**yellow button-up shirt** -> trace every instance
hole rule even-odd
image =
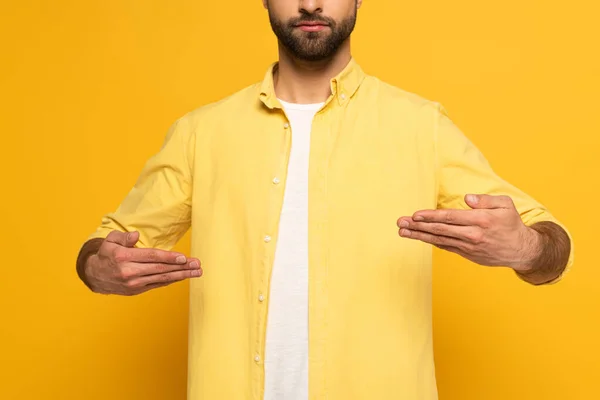
[[[349,400],[358,399],[404,399],[432,400],[437,398],[432,341],[432,245],[398,236],[397,218],[422,209],[445,208],[469,209],[463,200],[466,193],[507,194],[513,199],[525,223],[557,220],[539,203],[496,175],[476,147],[457,128],[440,105],[390,85],[364,73],[354,59],[330,82],[331,94],[314,119],[310,142],[309,196],[309,399]],[[160,150],[148,160],[132,190],[117,209],[103,218],[101,226],[90,237],[105,237],[112,229],[141,232],[138,246],[171,249],[191,226],[191,255],[201,259],[204,276],[190,281],[188,396],[189,400],[260,400],[264,391],[264,356],[270,284],[291,143],[292,131],[273,89],[273,63],[262,80],[222,100],[190,112],[172,125]]]

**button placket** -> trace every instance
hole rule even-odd
[[[277,209],[281,200],[283,181],[285,178],[285,170],[282,171],[283,166],[279,162],[271,178],[272,190],[270,194],[271,198],[269,203]],[[263,325],[266,317],[267,298],[266,293],[270,288],[266,274],[258,288],[256,307],[259,325]],[[264,349],[264,336],[261,332],[261,328],[257,328],[257,333],[260,335],[258,339],[254,350],[253,361],[257,367],[261,367],[264,363],[262,358]],[[265,270],[266,271],[273,258],[274,249],[272,245],[266,245],[272,242],[274,238],[270,235],[265,233],[263,237],[263,242]],[[284,140],[289,140],[289,136],[291,132],[291,126],[288,120],[282,122]],[[269,232],[273,227],[273,217],[276,221],[278,218],[275,214],[271,214],[267,223],[266,232]],[[255,373],[262,378],[262,368],[257,368]],[[273,209],[268,210],[271,213]]]

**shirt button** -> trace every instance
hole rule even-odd
[[[264,297],[263,294],[259,294],[258,299],[261,303],[262,302],[264,301]]]
[[[280,183],[280,179],[277,177],[275,177],[272,182],[275,184],[279,184]]]
[[[285,123],[284,126],[285,129],[288,129],[289,127],[289,123]]]
[[[264,237],[264,241],[267,243],[269,243],[271,240],[271,236],[267,235]]]
[[[260,360],[260,356],[259,355],[255,355],[254,360],[257,364]]]
[[[340,97],[342,100],[345,100],[346,96],[343,92],[342,94],[341,92]]]

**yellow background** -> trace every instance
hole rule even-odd
[[[218,99],[262,78],[267,65],[276,58],[276,44],[260,1],[140,0],[68,1],[3,1],[0,12],[0,153],[2,224],[2,272],[0,276],[0,399],[184,399],[186,384],[187,285],[182,283],[137,297],[109,297],[90,294],[76,278],[74,263],[80,244],[99,222],[102,214],[115,208],[132,185],[146,159],[158,149],[171,122],[189,110]],[[507,271],[476,266],[453,255],[436,252],[434,283],[435,351],[440,400],[501,399],[600,399],[600,329],[599,270],[595,258],[598,211],[600,58],[598,48],[598,1],[583,0],[555,3],[543,0],[489,2],[480,0],[430,1],[364,0],[353,41],[353,54],[368,73],[445,105],[456,122],[486,155],[498,173],[547,205],[571,229],[577,250],[575,267],[565,281],[553,287],[530,288]],[[187,236],[177,249],[188,250]]]

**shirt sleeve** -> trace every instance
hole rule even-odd
[[[113,229],[125,232],[138,231],[140,235],[137,246],[170,250],[188,230],[191,222],[192,166],[194,151],[194,136],[188,120],[184,117],[175,122],[169,129],[159,151],[147,160],[133,187],[125,197],[117,209],[103,216],[101,223],[88,238],[105,238]]]
[[[568,262],[563,274],[548,284],[557,283],[571,268],[574,258],[573,240],[571,234],[561,222],[556,218],[540,203],[520,189],[509,183],[496,174],[482,153],[460,130],[449,117],[447,111],[443,106],[436,103],[434,121],[434,144],[436,148],[437,174],[438,183],[437,190],[437,207],[443,209],[471,209],[464,201],[465,195],[471,193],[475,194],[506,195],[512,199],[524,223],[528,226],[541,221],[548,221],[556,223],[563,228],[569,237],[571,248]]]

